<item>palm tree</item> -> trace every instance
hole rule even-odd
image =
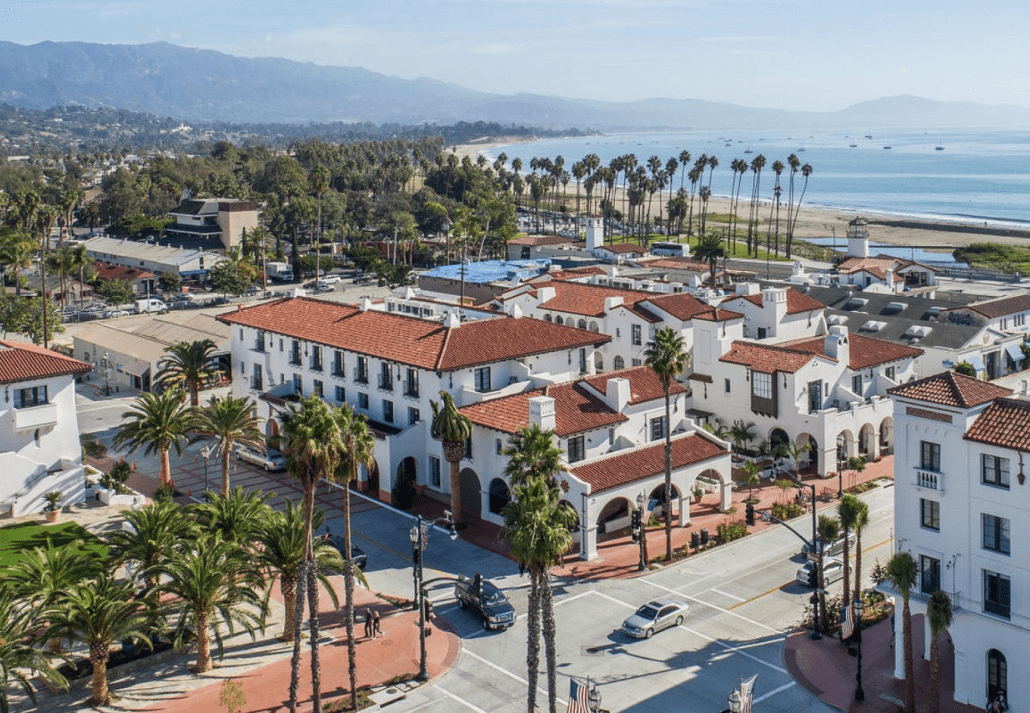
[[[65,591],[56,608],[47,618],[52,627],[47,632],[47,636],[65,636],[88,645],[92,670],[92,694],[86,702],[93,706],[103,706],[111,702],[107,679],[107,663],[111,644],[116,641],[129,638],[137,640],[147,647],[151,645],[147,634],[154,622],[144,606],[135,599],[133,585],[129,582],[116,582],[113,571],[108,571],[93,579],[81,582]]]
[[[561,489],[551,486],[544,477],[533,477],[511,489],[513,498],[502,510],[505,521],[502,537],[510,543],[512,554],[516,560],[528,569],[530,576],[527,649],[528,687],[527,711],[535,710],[540,647],[541,619],[544,639],[548,682],[549,711],[556,712],[556,626],[554,618],[550,574],[551,566],[560,563],[562,555],[570,549],[572,542],[569,530],[576,522],[575,512],[560,500]]]
[[[191,405],[196,408],[199,404],[199,390],[203,382],[219,373],[219,368],[211,356],[218,347],[210,338],[191,342],[179,342],[165,349],[169,356],[162,358],[158,364],[159,370],[156,375],[156,382],[167,385],[183,385],[188,390]]]
[[[730,437],[739,452],[744,450],[753,439],[755,426],[754,422],[746,422],[741,419],[736,419],[730,429]]]
[[[521,485],[535,478],[544,478],[551,487],[558,487],[557,474],[568,471],[568,466],[564,462],[564,453],[554,444],[555,432],[551,430],[543,431],[537,423],[519,429],[509,440],[502,453],[507,459],[504,473],[511,486]]]
[[[306,547],[304,535],[306,526],[303,509],[287,498],[285,502],[286,508],[283,512],[271,511],[261,524],[255,536],[255,542],[260,546],[251,555],[255,561],[268,575],[268,585],[269,591],[278,577],[280,589],[284,602],[284,625],[281,637],[284,642],[294,641],[294,629],[297,582]],[[318,565],[318,581],[325,586],[334,605],[338,605],[336,594],[325,573],[343,570],[343,561],[339,552],[332,543],[323,538],[316,538],[313,543],[313,552]],[[313,512],[312,527],[316,530],[321,528],[325,520],[324,512],[316,508]]]
[[[15,235],[5,240],[4,244],[0,251],[0,260],[6,268],[13,270],[13,275],[16,295],[21,296],[21,273],[32,265],[35,248],[34,244],[29,240]]]
[[[681,335],[668,326],[656,331],[654,340],[649,343],[645,351],[645,364],[655,373],[662,385],[665,399],[665,489],[664,494],[665,502],[664,515],[667,550],[666,559],[672,561],[672,500],[672,454],[671,433],[672,429],[671,388],[677,376],[689,366],[690,358],[684,347],[684,341]]]
[[[816,547],[818,564],[818,571],[817,582],[819,587],[820,607],[822,614],[822,627],[824,631],[828,630],[828,614],[826,604],[825,589],[823,582],[825,548],[831,543],[835,542],[840,537],[840,522],[837,518],[827,515],[820,515],[817,524],[817,532],[818,546]]]
[[[35,646],[35,637],[39,630],[41,610],[18,599],[10,587],[6,585],[0,585],[0,631],[4,632],[0,639],[0,713],[10,713],[8,691],[16,685],[36,704],[35,689],[28,672],[33,671],[38,673],[52,685],[66,689],[68,684],[65,678],[54,668],[48,655]]]
[[[206,501],[191,507],[192,513],[202,531],[206,534],[215,534],[221,539],[232,542],[245,549],[251,549],[255,538],[262,528],[265,520],[272,512],[267,502],[274,494],[261,491],[245,491],[242,487],[238,486],[229,492],[218,493],[210,492],[206,494]]]
[[[862,588],[861,583],[862,539],[862,532],[869,522],[869,509],[867,504],[863,500],[858,500],[858,506],[856,507],[854,520],[852,524],[852,530],[856,536],[854,578],[854,601],[860,601]]]
[[[861,501],[854,494],[846,493],[841,499],[837,508],[844,539],[843,548],[843,583],[842,606],[848,606],[850,602],[850,577],[851,573],[850,564],[850,553],[849,534],[854,531],[859,518],[859,513],[862,507]]]
[[[88,269],[92,276],[93,262],[88,253],[87,246],[83,244],[79,244],[71,249],[68,268],[72,272],[77,272],[80,285],[79,291],[80,305],[80,310],[84,308],[83,286],[86,281],[86,273]]]
[[[753,500],[753,488],[759,485],[761,481],[761,475],[762,467],[752,461],[745,460],[742,466],[745,475],[744,482],[748,489],[748,501]]]
[[[927,605],[927,617],[931,631],[930,650],[931,688],[929,713],[940,713],[940,672],[939,635],[951,625],[953,613],[950,597],[944,592],[938,589],[931,597]]]
[[[472,425],[470,419],[458,410],[450,393],[440,390],[442,406],[431,400],[433,415],[431,426],[431,436],[442,443],[444,459],[450,464],[450,488],[452,517],[456,523],[461,523],[462,517],[460,490],[460,463],[465,453],[465,444],[472,434]]]
[[[142,447],[146,455],[158,454],[160,458],[160,468],[159,481],[161,485],[172,485],[169,452],[174,448],[180,458],[188,438],[187,434],[193,431],[195,419],[193,411],[183,404],[183,392],[177,388],[170,388],[159,394],[148,392],[137,397],[132,410],[123,413],[122,417],[124,421],[115,435],[114,444],[117,449],[127,444],[129,454]]]
[[[917,582],[918,576],[918,566],[913,556],[907,551],[898,551],[888,562],[886,568],[887,575],[894,590],[901,594],[903,603],[902,617],[903,623],[904,655],[906,694],[905,713],[914,713],[915,707],[915,677],[913,665],[913,647],[910,602],[910,595]]]
[[[701,227],[702,233],[694,250],[694,255],[697,260],[708,263],[710,272],[710,285],[714,290],[716,282],[716,273],[717,263],[719,259],[725,257],[725,248],[722,238],[716,233],[703,233],[703,227]],[[707,204],[707,198],[703,196],[706,206]]]
[[[263,631],[268,608],[257,592],[263,580],[259,567],[238,543],[222,539],[218,536],[205,535],[193,542],[191,547],[155,570],[162,576],[162,589],[179,601],[179,616],[175,631],[176,644],[181,645],[188,627],[196,634],[197,648],[196,674],[211,670],[211,639],[213,635],[221,657],[224,653],[222,632],[224,628],[230,635],[235,634],[238,626],[255,640],[255,628]]]
[[[800,457],[812,449],[812,443],[808,440],[803,444],[799,444],[795,442],[789,442],[784,445],[785,453],[792,461],[794,468],[795,475],[800,478]]]
[[[353,629],[354,617],[354,581],[355,569],[352,557],[350,487],[357,477],[358,466],[363,465],[369,469],[373,464],[374,438],[364,417],[354,412],[348,405],[344,404],[333,411],[340,430],[343,447],[343,454],[337,478],[344,486],[346,495],[344,504],[345,522],[345,545],[344,566],[345,588],[345,619],[348,647],[348,665],[352,709],[357,711],[356,654]]]
[[[258,449],[266,444],[259,425],[261,420],[254,415],[255,405],[251,399],[246,397],[236,398],[230,394],[223,397],[213,397],[207,406],[197,411],[195,428],[199,432],[192,441],[211,440],[216,443],[221,465],[222,477],[221,491],[224,496],[230,493],[230,457],[236,445],[242,445]]]
[[[300,650],[300,626],[303,619],[304,594],[307,583],[312,577],[307,571],[315,567],[312,544],[312,526],[315,490],[322,479],[333,479],[341,461],[343,449],[339,425],[331,407],[315,395],[311,395],[282,413],[281,449],[287,459],[287,471],[301,484],[304,499],[306,552],[298,578],[294,649],[290,693],[290,710],[295,713],[299,680]],[[314,712],[320,712],[320,663],[318,653],[318,587],[308,587],[309,621]]]

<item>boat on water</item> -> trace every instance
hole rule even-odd
[[[893,147],[889,146],[883,146],[883,149],[885,150],[889,150]]]
[[[935,147],[935,151],[943,151],[944,149],[944,147],[939,145]]]
[[[849,144],[849,148],[856,148],[857,146],[857,144]]]
[[[873,135],[865,135],[865,138],[868,139],[872,139],[873,137]]]

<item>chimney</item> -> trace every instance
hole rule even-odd
[[[542,304],[556,297],[556,291],[554,287],[542,287],[537,289],[537,294],[538,304]]]
[[[372,304],[371,300],[367,297],[363,297],[360,303],[359,308],[361,312],[366,312],[372,310]]]
[[[828,357],[833,358],[847,365],[850,363],[850,348],[848,334],[848,328],[843,325],[832,325],[824,341],[824,354]]]
[[[630,383],[628,379],[619,377],[607,379],[605,400],[610,407],[617,412],[622,413],[628,404],[631,396]]]
[[[519,304],[515,303],[512,303],[509,311],[509,315],[513,318],[517,319],[523,317],[523,311]]]
[[[444,326],[448,329],[455,329],[461,327],[461,321],[457,311],[449,311],[445,319]]]
[[[554,397],[540,395],[529,399],[529,420],[530,426],[537,425],[541,430],[545,431],[556,430]]]
[[[621,296],[614,296],[610,297],[605,297],[605,313],[609,312],[615,308],[624,304],[624,298]]]
[[[768,288],[762,291],[762,301],[763,311],[768,309],[772,311],[774,322],[774,326],[780,324],[786,316],[787,312],[787,288]]]

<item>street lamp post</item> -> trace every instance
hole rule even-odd
[[[787,477],[800,487],[809,487],[811,491],[812,527],[812,541],[813,552],[818,546],[817,536],[818,530],[816,506],[816,486],[813,484],[806,484],[798,477],[779,467],[779,472]],[[820,577],[817,583],[817,590],[813,594],[810,601],[813,607],[813,622],[811,640],[820,640],[822,636],[819,626],[819,610],[818,587],[822,585],[822,572],[819,572]]]
[[[109,378],[110,374],[110,365],[109,352],[105,349],[103,361],[104,365],[105,385],[105,395],[109,396],[110,394]]]
[[[646,570],[646,524],[644,520],[644,514],[645,496],[642,491],[637,497],[638,512],[640,513],[640,519],[638,543],[639,545],[639,554],[638,571],[642,572]]]
[[[457,539],[457,531],[449,511],[445,511],[445,516],[429,521],[423,519],[421,515],[417,516],[416,521],[409,533],[413,548],[413,574],[415,590],[414,606],[418,608],[419,614],[420,668],[416,680],[423,682],[429,679],[427,667],[426,642],[426,621],[425,601],[426,593],[423,587],[423,556],[424,550],[428,544],[428,529],[439,522],[446,522],[449,527],[449,535],[452,541]]]
[[[857,670],[856,677],[857,685],[854,697],[855,701],[862,702],[866,699],[862,685],[862,632],[861,627],[865,606],[861,596],[852,603],[855,619],[855,638],[857,645]]]

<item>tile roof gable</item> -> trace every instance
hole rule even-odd
[[[1007,398],[999,398],[989,405],[976,419],[964,435],[964,439],[1021,451],[1030,451],[1030,402]]]
[[[906,383],[888,390],[888,395],[934,403],[941,405],[964,408],[971,408],[995,399],[1010,396],[1013,392],[1009,389],[952,371],[945,371],[919,380]]]
[[[665,464],[664,456],[665,451],[664,443],[620,451],[574,467],[570,470],[576,477],[590,484],[592,494],[623,486],[635,481],[655,476],[664,472]],[[672,438],[672,466],[674,470],[705,462],[712,459],[728,455],[729,450],[697,432]]]
[[[577,382],[567,382],[562,384],[552,385],[463,406],[459,410],[471,419],[473,423],[505,433],[515,434],[520,428],[529,426],[529,399],[543,395],[553,398],[555,407],[555,431],[559,437],[566,437],[594,429],[606,427],[629,420],[624,415],[620,414]]]
[[[93,367],[89,364],[72,358],[55,351],[32,344],[4,340],[0,340],[0,383],[7,384],[45,378],[49,378],[66,375],[77,376],[90,372]]]

